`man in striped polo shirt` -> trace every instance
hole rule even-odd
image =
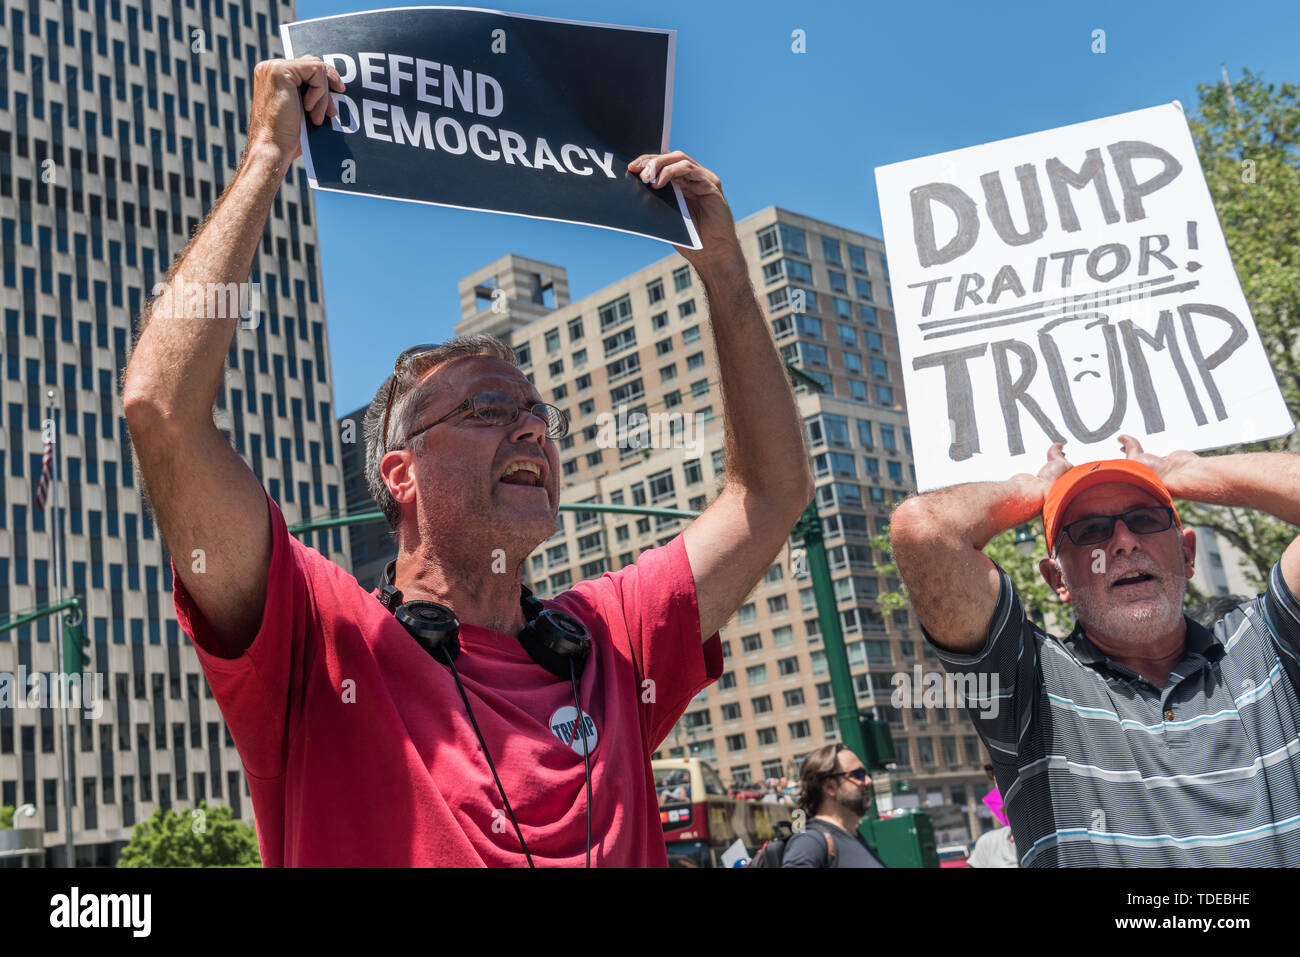
[[[968,675],[965,687],[988,689],[988,700],[968,699],[969,713],[992,756],[1022,866],[1298,866],[1300,862],[1300,545],[1295,539],[1272,569],[1266,593],[1231,610],[1209,630],[1183,615],[1183,599],[1195,556],[1195,532],[1182,527],[1171,498],[1254,509],[1300,526],[1300,455],[1255,453],[1204,458],[1182,451],[1161,458],[1144,452],[1135,438],[1120,436],[1126,458],[1072,467],[1056,444],[1038,475],[1021,474],[1005,482],[969,483],[913,497],[899,506],[891,522],[892,548],[926,634],[950,672]],[[1078,621],[1069,637],[1058,639],[1027,619],[1010,578],[981,551],[994,536],[1042,513],[1050,553],[1039,569],[1063,602],[1073,603]]]

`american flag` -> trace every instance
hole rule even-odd
[[[37,508],[43,512],[52,478],[54,450],[54,434],[51,421],[47,420],[45,424],[44,435],[44,446],[42,462],[42,469],[36,491],[35,498]]]

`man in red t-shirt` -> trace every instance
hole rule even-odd
[[[175,569],[175,601],[246,767],[266,865],[581,865],[586,860],[589,813],[592,864],[634,866],[667,864],[649,759],[693,696],[722,671],[718,632],[776,557],[813,490],[798,411],[760,308],[718,178],[681,152],[641,155],[627,167],[650,188],[682,187],[703,247],[682,251],[705,285],[726,402],[727,484],[707,510],[667,545],[643,553],[635,565],[579,585],[543,604],[580,620],[592,639],[577,685],[537,663],[517,638],[538,610],[520,600],[524,561],[557,527],[560,467],[556,442],[568,426],[515,365],[512,350],[492,337],[471,337],[404,352],[366,414],[367,478],[399,545],[390,581],[398,601],[436,602],[453,610],[460,623],[455,671],[425,650],[381,601],[340,568],[291,538],[279,509],[212,423],[211,411],[237,317],[207,316],[191,297],[166,297],[171,309],[149,309],[124,382],[123,401],[137,459],[171,554],[205,553],[205,573]],[[328,92],[344,89],[336,72],[315,58],[265,61],[256,67],[247,151],[231,184],[167,277],[170,284],[245,281],[278,186],[297,154],[304,110],[317,126],[336,111]]]

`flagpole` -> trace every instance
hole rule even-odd
[[[59,496],[61,449],[55,410],[55,390],[49,389],[46,396],[49,401],[49,419],[54,455],[51,488],[51,536],[53,552],[55,604],[62,602],[61,532]],[[74,795],[73,755],[69,736],[67,703],[69,696],[65,695],[60,712],[61,735],[64,758],[63,762],[65,822],[66,867],[75,868],[72,804]],[[58,664],[62,686],[66,691],[69,681],[67,671],[66,654],[65,613],[61,610],[54,619],[57,632]]]

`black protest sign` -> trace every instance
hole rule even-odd
[[[1286,435],[1294,428],[1237,279],[1181,107],[1171,104],[876,169],[919,486],[921,491],[965,481],[994,480],[1040,469],[1048,445],[1061,440],[1075,463],[1121,455],[1116,437],[1123,432],[1140,437],[1148,451],[1200,450]]]
[[[638,154],[668,152],[675,32],[589,24],[462,8],[422,7],[335,16],[282,26],[286,56],[317,55],[338,69],[347,92],[334,95],[340,115],[318,128],[304,121],[303,150],[311,183],[316,188],[600,226],[696,248],[700,245],[678,187],[655,190],[625,171]]]

